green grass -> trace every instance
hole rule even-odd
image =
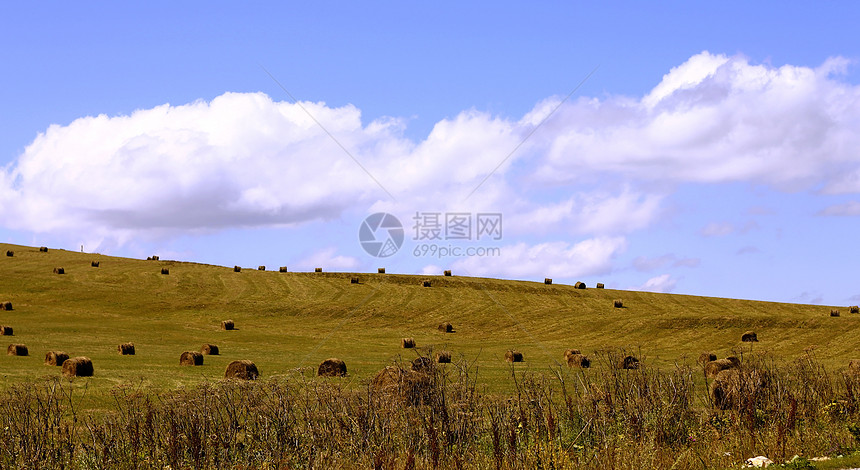
[[[636,350],[650,363],[664,368],[678,361],[693,363],[701,351],[714,351],[720,357],[751,348],[789,359],[799,356],[808,346],[816,346],[816,358],[832,370],[843,368],[856,353],[860,340],[854,332],[860,325],[860,315],[849,315],[846,307],[818,306],[601,289],[576,290],[572,286],[478,278],[434,277],[431,289],[420,286],[425,276],[358,273],[361,284],[350,284],[351,273],[283,273],[246,268],[236,274],[232,268],[174,261],[147,261],[57,250],[41,253],[38,248],[0,244],[0,301],[11,300],[14,311],[0,311],[0,324],[12,326],[16,336],[3,338],[6,344],[18,342],[28,345],[30,357],[0,357],[0,371],[4,385],[61,373],[59,368],[42,365],[45,352],[53,349],[91,357],[96,370],[93,379],[76,381],[92,399],[92,407],[99,407],[116,384],[139,383],[157,388],[173,388],[221,378],[228,361],[248,358],[256,363],[264,377],[284,375],[297,368],[315,367],[328,356],[346,360],[352,382],[357,384],[397,358],[411,360],[416,352],[399,348],[401,337],[414,337],[419,347],[445,348],[477,365],[479,382],[492,392],[511,392],[510,367],[503,359],[507,348],[522,351],[526,360],[516,368],[543,371],[560,363],[564,349],[574,347],[586,353],[615,346]],[[221,356],[207,356],[202,367],[179,366],[179,354],[208,342],[220,346]],[[135,342],[136,356],[119,356],[115,346],[126,341]],[[758,332],[759,344],[740,343],[740,335],[749,328]],[[435,328],[442,321],[452,322],[457,332],[445,335]],[[221,320],[234,319],[237,331],[220,331]],[[829,317],[830,308],[841,308],[842,317]],[[613,308],[615,298],[624,300],[624,309]],[[52,269],[64,266],[66,275],[54,275]],[[160,275],[162,266],[170,268],[170,275]],[[89,266],[93,260],[101,262],[99,269]],[[5,257],[6,249],[16,252],[14,257]]]

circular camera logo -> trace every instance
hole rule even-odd
[[[376,213],[369,216],[362,222],[359,232],[359,240],[364,250],[372,256],[380,258],[388,257],[396,253],[402,245],[404,240],[404,230],[400,221],[393,215],[386,213]]]

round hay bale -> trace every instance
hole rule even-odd
[[[118,353],[122,355],[135,355],[135,345],[131,342],[126,342],[128,343],[123,343],[117,346]]]
[[[744,333],[743,334],[741,340],[743,342],[756,342],[758,341],[756,333],[752,331],[748,331]]]
[[[505,360],[510,363],[521,362],[523,361],[523,355],[521,352],[514,350],[508,350],[505,354]]]
[[[408,371],[396,366],[387,366],[373,377],[369,384],[371,396],[382,399],[402,401],[410,405],[417,405],[430,402],[432,398],[432,383],[430,374],[413,371]]]
[[[433,361],[429,357],[421,356],[414,359],[411,364],[411,370],[422,373],[428,373],[432,371],[433,365]]]
[[[437,364],[438,363],[451,363],[451,353],[447,351],[438,351],[435,355]]]
[[[359,284],[359,278],[355,277],[353,277],[350,279],[350,283],[353,284]]]
[[[13,328],[10,326],[0,326],[0,335],[5,336],[13,336]]]
[[[180,365],[193,366],[198,366],[203,365],[203,356],[200,352],[194,351],[186,351],[181,354],[180,359]]]
[[[605,288],[604,283],[596,283],[596,288],[601,289]]]
[[[767,387],[768,379],[766,373],[753,369],[748,370],[734,369],[729,369],[719,372],[709,386],[709,391],[714,407],[724,410],[731,408],[738,404],[739,400],[748,400],[755,401],[758,394]]]
[[[12,257],[14,256],[14,252],[12,251],[8,251],[7,249],[6,254],[7,257]]]
[[[8,301],[3,301],[5,302],[0,302],[0,310],[11,311],[13,310],[12,302]]]
[[[64,268],[62,267],[55,267],[53,271],[54,274],[58,274],[61,275],[65,273]]]
[[[860,374],[860,359],[851,359],[849,362],[848,367],[849,371],[855,374]]]
[[[233,271],[236,272],[241,272],[242,268],[239,266],[234,266]]]
[[[833,309],[831,309],[830,314],[831,317],[839,317],[840,315],[840,314],[839,310]]]
[[[709,352],[702,352],[699,356],[697,362],[700,365],[704,366],[709,362],[718,360],[717,359],[717,355],[713,353]]]
[[[378,268],[378,273],[381,274],[385,274],[386,270],[387,269],[383,267],[379,267],[381,268]]]
[[[22,344],[10,344],[7,349],[7,355],[12,356],[28,356],[28,349],[26,345]]]
[[[587,287],[585,283],[580,281],[577,281],[574,285],[575,288],[578,289],[586,289]]]
[[[545,278],[544,283],[547,285],[551,285],[552,283],[552,279],[550,278]]]
[[[614,308],[623,308],[623,301],[619,299],[617,299],[613,301],[613,304]]]
[[[46,353],[44,363],[45,365],[54,366],[62,366],[69,357],[67,353],[60,351],[50,351]]]
[[[452,276],[452,271],[450,270],[445,270],[443,274],[445,275],[443,276]]]
[[[568,360],[570,356],[577,354],[581,354],[581,350],[573,348],[572,349],[568,349],[564,351],[563,355],[566,362]]]
[[[423,280],[422,284],[424,288],[425,287],[431,287],[431,281],[429,280]]]
[[[235,325],[233,320],[225,320],[221,322],[221,329],[225,331],[235,330]]]
[[[347,373],[347,366],[343,360],[336,358],[328,358],[321,363],[318,368],[318,376],[329,377],[346,377]]]
[[[287,266],[282,266],[280,267],[279,268],[279,272],[282,273],[287,273],[288,271]]]
[[[164,275],[169,275],[169,268],[164,267],[166,268],[161,268],[161,274]]]
[[[201,353],[205,355],[219,355],[219,349],[217,345],[211,344],[204,344],[201,348]]]
[[[850,306],[849,309],[849,313],[854,314],[860,313],[860,306]]]
[[[401,343],[401,347],[404,348],[415,348],[416,344],[413,338],[402,338]]]
[[[705,373],[707,378],[715,378],[722,370],[736,369],[739,365],[728,359],[720,359],[707,362],[704,367]]]
[[[437,329],[442,332],[447,333],[453,333],[454,331],[453,326],[451,323],[443,322],[438,325]]]
[[[399,395],[406,371],[400,367],[394,366],[387,366],[375,374],[369,384],[371,393],[380,395],[386,397]]]
[[[580,368],[589,368],[591,363],[590,359],[586,356],[581,354],[571,354],[567,359],[567,364],[569,367]]]
[[[266,266],[262,265],[261,265],[259,266],[258,267],[258,271],[264,271],[266,270]]]
[[[734,356],[729,356],[725,359],[733,363],[735,367],[736,368],[740,367],[741,363],[740,364],[740,359]]]
[[[256,366],[252,361],[246,360],[236,360],[229,363],[225,371],[225,378],[230,379],[255,380],[260,376],[259,372]]]
[[[147,257],[146,260],[148,261],[152,260],[152,259],[151,255],[150,257]]]
[[[627,355],[620,359],[617,365],[617,369],[634,370],[639,368],[639,360],[635,357],[631,355]]]
[[[44,247],[40,247],[39,251],[42,252],[48,252],[48,248],[43,246]]]
[[[100,261],[92,261],[91,263],[91,267],[95,267],[96,268],[100,267]]]
[[[65,360],[62,365],[62,372],[65,377],[89,377],[93,376],[94,370],[92,362],[90,358],[81,356],[82,357],[76,357]]]
[[[316,267],[318,268],[315,268],[315,272],[318,273],[322,273],[323,271],[324,270],[320,267]]]

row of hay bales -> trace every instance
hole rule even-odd
[[[574,284],[574,288],[579,289],[585,289],[588,287],[587,286],[584,282],[578,281]],[[545,278],[544,283],[544,284],[548,285],[552,285],[554,281],[550,278]],[[601,289],[605,288],[604,284],[602,283],[596,283],[595,288]]]

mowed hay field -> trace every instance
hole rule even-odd
[[[701,351],[715,352],[719,358],[742,351],[767,351],[780,358],[793,359],[814,345],[817,358],[832,370],[845,368],[849,360],[858,357],[860,315],[849,314],[847,306],[813,306],[593,288],[597,278],[584,290],[565,285],[462,277],[399,275],[371,273],[286,273],[197,264],[165,260],[147,261],[50,249],[45,253],[34,247],[0,244],[0,301],[12,301],[13,311],[0,311],[0,324],[14,328],[14,336],[3,336],[5,349],[11,343],[26,344],[29,357],[0,356],[0,388],[40,377],[61,375],[61,368],[43,365],[46,351],[60,351],[93,359],[94,377],[75,380],[95,409],[110,401],[110,389],[122,384],[169,388],[222,379],[228,362],[239,359],[252,360],[263,378],[293,373],[297,368],[314,368],[330,356],[345,360],[349,375],[345,382],[358,387],[393,360],[411,360],[426,347],[452,352],[454,359],[464,358],[477,367],[478,381],[490,392],[509,393],[514,387],[504,353],[512,348],[523,353],[524,361],[513,365],[517,370],[547,371],[564,363],[563,351],[575,347],[587,355],[601,349],[622,347],[639,355],[646,364],[666,368],[678,361],[694,364]],[[220,356],[204,356],[203,366],[180,366],[179,357],[185,351],[198,351],[205,342],[219,346]],[[759,343],[740,343],[741,335],[748,330],[756,331]],[[117,345],[134,342],[135,355],[119,355]],[[414,337],[418,350],[400,348],[401,338]],[[222,320],[234,320],[236,330],[221,330]],[[439,323],[451,322],[454,333],[439,332]],[[612,306],[615,299],[623,300],[623,309]],[[843,315],[832,318],[830,309],[838,309]],[[64,267],[65,274],[53,274],[56,267]],[[431,287],[422,287],[424,279],[431,279]]]

